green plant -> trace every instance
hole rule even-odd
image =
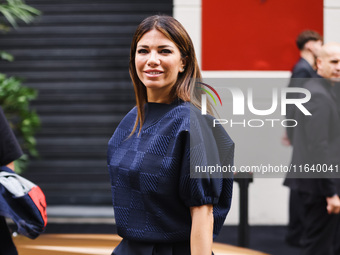
[[[6,60],[10,62],[12,62],[14,59],[14,57],[10,54],[4,51],[1,51],[0,54],[0,59]]]
[[[0,1],[0,12],[13,27],[15,28],[18,26],[17,22],[22,21],[28,24],[32,22],[36,16],[40,15],[41,13],[40,11],[32,7],[25,4],[25,1],[21,0],[6,0],[6,4],[1,0]],[[9,30],[9,27],[5,24],[2,23],[0,26],[0,30],[4,31],[5,32]]]
[[[35,111],[30,110],[29,105],[30,101],[37,97],[37,90],[23,86],[20,79],[15,77],[8,77],[5,75],[0,73],[0,103],[12,128],[19,137],[20,144],[24,152],[34,157],[39,156],[36,146],[35,134],[40,126],[40,120]],[[29,161],[28,155],[24,154],[21,158],[15,161],[15,165],[16,171],[20,173],[24,171]]]
[[[14,77],[8,77],[4,74],[0,72],[0,103],[14,131],[18,134],[23,151],[32,156],[38,156],[38,152],[36,148],[36,140],[34,136],[37,130],[40,126],[40,120],[36,112],[31,110],[29,106],[30,101],[37,97],[37,90],[23,86],[20,78]],[[0,0],[0,12],[12,27],[17,28],[19,20],[28,24],[32,22],[36,16],[41,15],[40,11],[30,6],[26,5],[24,0]],[[15,161],[16,169],[19,173],[26,167],[29,158],[27,154],[26,154],[19,159]],[[0,60],[14,61],[14,57],[10,54],[4,51],[0,51]],[[0,25],[0,31],[7,32],[11,29],[8,25],[2,22]]]
[[[31,88],[23,86],[20,79],[16,77],[8,77],[4,74],[0,73],[0,103],[12,128],[17,135],[21,146],[24,152],[29,154],[23,155],[20,159],[15,161],[16,171],[20,173],[25,169],[29,161],[28,155],[35,157],[39,155],[35,145],[37,145],[35,135],[40,126],[40,120],[36,112],[29,108],[29,103],[37,97],[37,91]]]
[[[38,156],[38,153],[36,149],[36,141],[34,137],[35,134],[40,125],[40,121],[38,116],[35,111],[31,110],[29,107],[29,102],[37,97],[37,91],[31,88],[23,86],[20,79],[16,77],[8,77],[5,75],[0,73],[0,103],[12,127],[18,134],[23,140],[22,145],[23,149],[28,151],[30,155],[34,156]]]

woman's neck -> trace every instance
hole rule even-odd
[[[155,90],[147,89],[147,98],[148,102],[153,103],[159,103],[170,104],[174,99],[173,95],[172,97],[170,91],[160,90]]]

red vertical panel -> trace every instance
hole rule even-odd
[[[274,0],[202,0],[202,70],[290,70],[299,57],[298,51],[295,44],[296,37],[302,30],[309,29],[315,30],[321,34],[323,33],[323,0],[286,0],[282,1]]]

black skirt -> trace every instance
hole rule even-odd
[[[132,241],[125,239],[123,239],[117,247],[116,247],[111,255],[190,255],[190,242],[165,243],[151,243]]]

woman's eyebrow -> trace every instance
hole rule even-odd
[[[157,47],[160,48],[167,48],[168,47],[173,48],[173,46],[169,45],[161,45]],[[138,49],[139,47],[144,48],[149,48],[149,46],[147,45],[138,45]]]
[[[170,45],[160,45],[162,46],[158,46],[158,48],[168,48],[166,47],[174,48]]]

